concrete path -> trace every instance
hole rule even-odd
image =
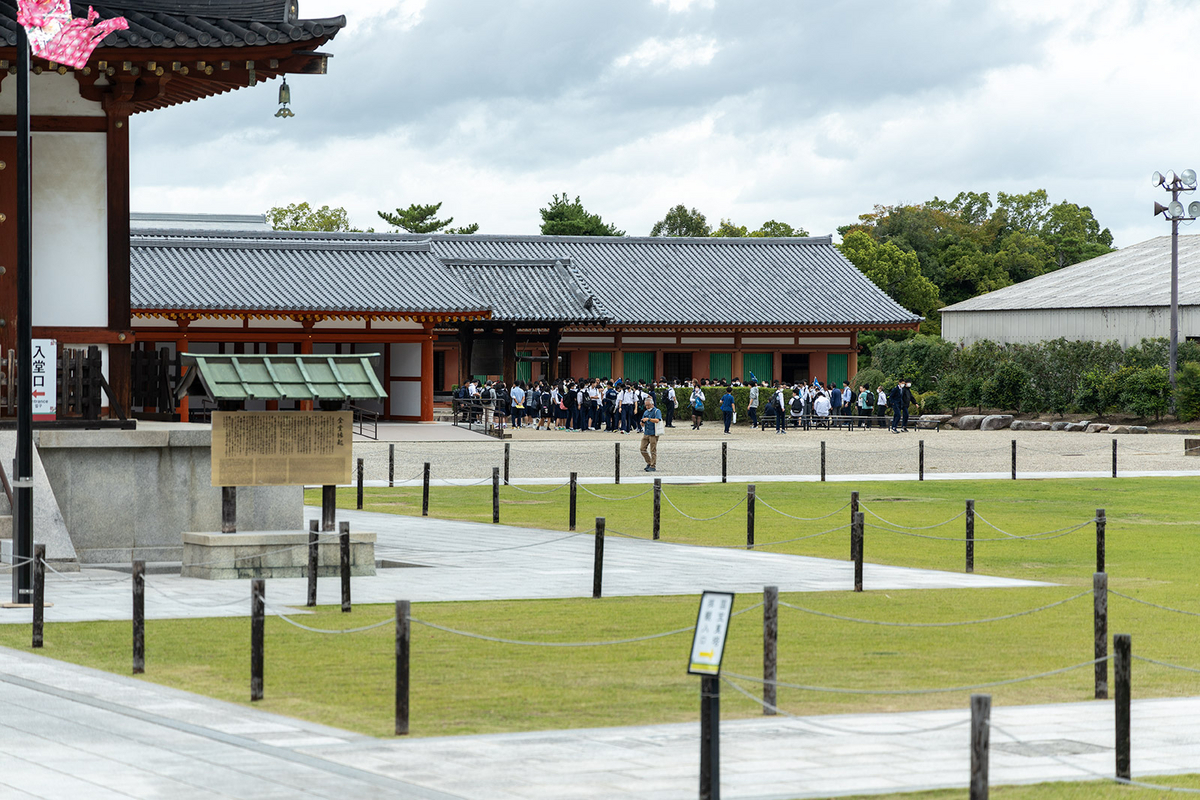
[[[376,576],[353,578],[353,600],[359,603],[389,603],[405,598],[416,602],[591,597],[594,541],[589,528],[577,534],[365,512],[339,511],[339,520],[350,520],[352,529],[378,533],[376,559],[401,566],[379,569]],[[731,548],[719,549],[622,538],[610,535],[605,542],[604,592],[606,596],[694,595],[708,589],[760,594],[765,585],[776,585],[784,592],[849,590],[853,585],[853,566],[850,562]],[[46,621],[129,620],[131,612],[131,578],[112,569],[86,569],[75,575],[48,574]],[[153,619],[238,616],[249,614],[249,581],[204,581],[173,574],[147,575],[146,616]],[[1043,586],[1048,584],[989,576],[866,564],[863,583],[868,590],[951,588],[1009,588]],[[306,579],[271,579],[267,587],[267,603],[276,607],[304,605]],[[340,603],[340,583],[334,578],[319,581],[318,601],[322,604]],[[32,617],[29,609],[0,609],[0,623],[28,623]],[[8,591],[10,578],[0,578],[0,592]],[[320,510],[308,507],[306,516],[316,519]],[[830,534],[848,537],[846,530]]]
[[[368,738],[0,647],[0,795],[9,800],[109,800],[117,797],[157,800],[298,798],[428,800],[688,800],[697,796],[699,724],[687,724],[404,740]],[[966,786],[969,766],[966,696],[961,710],[724,721],[721,730],[722,793],[727,800],[787,800]],[[1088,779],[1113,773],[1113,706],[1109,702],[994,708],[991,756],[992,784]],[[1135,777],[1200,771],[1200,737],[1196,736],[1200,698],[1134,701],[1132,763]]]

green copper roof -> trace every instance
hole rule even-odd
[[[384,400],[387,396],[370,360],[379,358],[377,354],[331,355],[198,355],[182,354],[183,364],[190,367],[177,392],[177,396],[205,394],[213,401],[281,400]]]

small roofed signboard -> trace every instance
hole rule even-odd
[[[212,416],[212,487],[283,485],[330,485],[347,484],[352,481],[353,412],[347,411],[322,412],[214,412]]]
[[[734,594],[729,592],[715,592],[707,591],[702,594],[689,661],[688,673],[709,676],[719,675],[734,601]]]

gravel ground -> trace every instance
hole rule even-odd
[[[870,474],[916,474],[918,463],[918,441],[925,440],[925,473],[1007,473],[1011,466],[1011,441],[1018,442],[1018,472],[1105,472],[1111,470],[1112,440],[1118,440],[1120,471],[1163,471],[1200,470],[1200,457],[1184,456],[1183,435],[1117,435],[1053,432],[926,430],[894,435],[885,430],[791,432],[782,436],[741,426],[724,436],[720,423],[707,423],[697,432],[686,422],[660,438],[657,477],[720,475],[722,442],[728,442],[728,475],[819,475],[821,441],[827,442],[827,475]],[[638,452],[641,436],[596,432],[538,432],[517,429],[510,441],[510,477],[564,480],[573,470],[583,477],[611,477],[614,473],[614,443],[621,444],[622,476],[641,475],[644,464]],[[423,462],[430,461],[433,478],[489,479],[492,467],[503,467],[504,443],[483,437],[476,441],[396,441],[396,481],[420,477]],[[363,458],[366,481],[387,481],[388,442],[356,441],[355,456]]]

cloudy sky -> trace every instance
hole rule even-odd
[[[1150,213],[1152,170],[1200,168],[1200,116],[1194,96],[1200,4],[1166,0],[977,0],[838,0],[299,0],[302,17],[347,15],[350,25],[323,49],[334,54],[328,75],[292,78],[294,119],[275,119],[277,83],[134,118],[134,210],[258,213],[299,200],[346,207],[356,226],[386,228],[374,212],[416,202],[444,201],[443,212],[492,233],[537,233],[540,209],[554,193],[565,192],[632,235],[642,235],[676,203],[697,207],[715,224],[722,217],[753,228],[773,218],[825,235],[879,204],[917,202],[966,190],[1022,192],[1045,187],[1053,199],[1090,205],[1121,247],[1167,231]]]

